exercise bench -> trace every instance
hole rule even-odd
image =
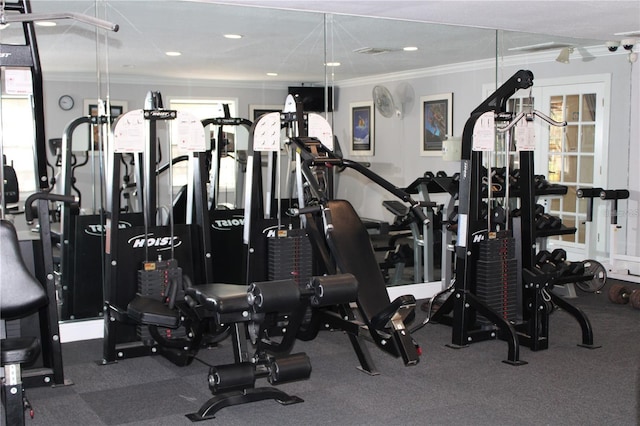
[[[0,282],[0,316],[4,325],[4,321],[24,318],[36,312],[47,305],[48,299],[46,292],[41,283],[31,275],[21,255],[16,230],[12,223],[4,219],[0,219]],[[25,421],[24,411],[28,408],[33,418],[33,411],[26,397],[22,383],[21,367],[33,364],[37,359],[41,351],[41,343],[38,337],[7,337],[0,340],[1,364],[4,369],[4,377],[2,385],[2,404],[4,408],[6,425],[23,425]]]

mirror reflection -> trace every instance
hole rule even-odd
[[[545,62],[541,75],[549,77],[555,73],[555,55],[565,46],[576,46],[570,59],[587,65],[593,57],[587,48],[599,42],[474,28],[194,2],[155,2],[152,14],[146,1],[31,1],[34,13],[67,11],[88,14],[119,23],[120,31],[108,33],[69,21],[60,21],[53,27],[36,27],[44,77],[45,123],[51,178],[61,176],[51,185],[58,190],[66,185],[81,196],[80,216],[95,216],[97,223],[81,223],[100,231],[105,225],[104,212],[111,212],[110,197],[119,197],[121,214],[140,213],[145,209],[138,183],[142,172],[136,155],[124,155],[118,160],[121,175],[115,185],[107,180],[114,161],[106,148],[108,136],[117,116],[146,107],[149,92],[160,92],[165,109],[188,111],[199,120],[222,118],[254,121],[263,113],[281,110],[290,88],[316,88],[315,97],[321,97],[319,112],[326,114],[344,156],[358,160],[399,187],[410,188],[424,201],[447,206],[452,196],[447,192],[426,194],[419,181],[427,172],[451,175],[460,170],[458,161],[443,161],[443,147],[454,151],[468,113],[488,92],[516,70]],[[379,242],[380,263],[389,285],[435,282],[438,289],[446,275],[440,268],[446,254],[446,239],[442,234],[442,211],[425,206],[435,226],[426,231],[411,229],[406,218],[385,207],[386,193],[361,177],[347,172],[335,174],[335,197],[348,199],[362,217],[369,219],[370,232]],[[230,210],[234,218],[243,216],[249,134],[247,122],[214,122],[204,128],[209,158],[206,166],[207,206],[213,219],[216,210]],[[105,275],[102,257],[94,259],[78,258],[63,273],[60,297],[62,320],[101,316]],[[154,174],[158,169],[159,189],[169,184],[171,192],[157,190],[159,210],[150,213],[155,224],[168,224],[169,218],[162,212],[187,200],[179,200],[192,177],[198,160],[175,161],[171,180],[159,170],[184,155],[170,139],[168,123],[159,123],[154,141],[160,160],[151,160]],[[10,114],[18,110],[30,111],[26,97],[2,95],[4,155],[15,164],[23,194],[35,191],[37,179],[32,168],[30,144],[10,142],[11,126],[19,124]],[[106,115],[107,121],[84,123],[72,132],[70,155],[64,156],[59,141],[75,118]],[[22,35],[19,26],[14,24],[0,31],[1,43],[16,43]],[[81,271],[76,278],[69,278],[77,266],[89,267],[91,278]],[[104,234],[99,231],[96,256],[103,256]],[[225,260],[228,269],[241,271],[242,261]],[[196,214],[183,208],[180,220],[188,223]],[[360,121],[368,126],[365,137],[356,135]],[[103,101],[110,106],[101,112]]]

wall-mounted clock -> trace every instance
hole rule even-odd
[[[59,107],[63,110],[67,111],[72,109],[74,105],[74,99],[69,95],[64,95],[59,98],[58,103]]]

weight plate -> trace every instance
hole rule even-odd
[[[629,297],[629,300],[632,306],[636,309],[640,309],[640,290],[634,290]]]
[[[628,297],[629,293],[628,289],[624,286],[620,284],[615,284],[610,287],[608,295],[611,302],[618,304],[624,304],[628,303],[629,299]]]
[[[593,279],[587,281],[577,282],[574,284],[581,290],[585,292],[594,293],[600,291],[605,286],[607,277],[606,270],[602,264],[594,260],[590,259],[583,261],[584,271],[584,275],[594,275]],[[611,291],[610,293],[610,301],[611,299]]]

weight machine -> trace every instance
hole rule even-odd
[[[205,129],[209,126],[217,126],[217,134],[215,140],[215,147],[212,145],[209,197],[209,219],[211,227],[212,252],[214,281],[237,283],[245,282],[245,273],[243,267],[243,240],[244,216],[250,212],[245,212],[243,194],[243,189],[246,185],[245,179],[248,165],[247,159],[250,146],[242,150],[238,149],[237,131],[236,139],[232,142],[226,140],[224,129],[229,126],[239,129],[245,129],[249,134],[253,122],[243,118],[231,117],[228,105],[223,105],[224,116],[201,120]],[[235,169],[235,186],[233,202],[228,204],[226,193],[222,202],[220,183],[222,158],[229,155],[234,159]]]
[[[274,399],[283,404],[291,404],[303,401],[272,387],[255,387],[256,379],[267,378],[272,385],[308,378],[311,372],[309,357],[305,353],[290,354],[306,310],[338,303],[349,303],[355,299],[357,284],[353,276],[346,274],[303,280],[299,277],[272,281],[252,281],[251,285],[211,283],[208,264],[202,276],[190,281],[188,271],[183,274],[173,256],[168,260],[149,261],[147,254],[143,270],[138,272],[138,295],[121,285],[131,282],[131,267],[123,266],[121,245],[116,242],[124,239],[122,230],[111,229],[107,239],[110,243],[107,261],[111,269],[106,301],[104,363],[123,358],[160,352],[176,364],[186,365],[193,359],[201,346],[210,343],[211,331],[230,330],[213,338],[231,336],[235,363],[210,367],[208,377],[209,387],[214,396],[196,412],[188,415],[193,422],[212,418],[217,411],[227,406],[269,399]],[[153,118],[180,120],[180,115],[171,111],[158,109],[126,113],[115,125],[115,134],[126,138],[126,128],[119,127],[121,121],[142,123],[147,116],[151,119],[149,126],[154,126]],[[205,237],[210,233],[206,223],[205,188],[199,183],[195,209],[199,235]],[[198,264],[210,263],[211,256],[205,239],[202,247],[192,247],[191,255]],[[201,151],[196,151],[198,169],[195,173],[197,182],[206,165]],[[161,289],[161,298],[148,292],[145,287],[155,287],[158,278],[167,285]],[[281,325],[283,317],[286,321],[280,340],[274,340],[270,331]],[[116,140],[111,172],[117,177],[117,157],[120,151]],[[115,205],[107,214],[110,220],[116,220],[118,210]],[[148,228],[144,234],[149,241],[151,232],[157,233],[158,227]],[[181,327],[188,328],[185,336],[178,335],[177,330]],[[115,279],[123,268],[127,275],[122,279]],[[145,336],[141,326],[148,327],[149,336]],[[150,155],[145,152],[147,173]],[[179,262],[183,268],[187,263],[184,258]],[[132,336],[131,328],[137,331],[137,336]],[[144,181],[148,185],[150,181],[145,176]],[[160,239],[153,235],[156,242]]]
[[[582,330],[582,346],[594,347],[591,326],[583,312],[550,291],[554,285],[593,278],[593,276],[575,276],[561,279],[555,275],[545,273],[535,267],[536,238],[540,235],[534,227],[533,211],[537,194],[534,184],[533,147],[525,144],[531,140],[531,124],[536,115],[553,125],[562,125],[536,111],[515,115],[506,111],[507,100],[519,89],[527,89],[533,85],[533,73],[520,69],[472,112],[463,129],[456,249],[456,275],[453,291],[431,320],[452,325],[452,348],[462,348],[479,341],[499,338],[508,342],[508,357],[504,362],[514,365],[526,364],[519,358],[519,345],[524,344],[535,350],[546,349],[548,345],[548,317],[552,309],[547,301],[551,301],[565,310],[579,322]],[[482,165],[483,153],[494,151],[496,122],[508,123],[498,130],[505,131],[507,155],[511,151],[510,130],[521,121],[520,136],[525,143],[520,147],[520,194],[510,194],[509,185],[505,185],[503,196],[509,201],[510,195],[518,195],[521,201],[521,220],[519,227],[514,219],[513,229],[509,229],[509,208],[483,212],[483,198],[488,197],[487,206],[493,208],[492,199],[491,164],[486,170]],[[506,176],[509,176],[509,160],[507,160]],[[489,179],[483,187],[483,179]]]
[[[630,193],[627,189],[608,190],[601,188],[578,188],[576,195],[580,198],[585,198],[587,202],[587,215],[586,222],[591,223],[593,219],[594,199],[600,199],[609,202],[609,208],[608,215],[610,219],[609,246],[609,254],[608,263],[606,267],[594,261],[595,273],[599,278],[597,282],[597,290],[600,290],[605,284],[607,277],[638,283],[640,283],[640,276],[632,274],[626,266],[630,263],[636,263],[640,262],[638,257],[617,253],[620,234],[623,232],[623,226],[618,223],[619,210],[618,209],[618,201],[629,199]]]
[[[53,203],[78,204],[75,197],[51,193],[47,171],[47,147],[45,135],[44,101],[42,72],[36,38],[34,22],[41,20],[72,19],[117,32],[117,25],[82,14],[32,14],[29,0],[3,1],[0,10],[0,23],[21,23],[24,43],[0,44],[0,64],[3,80],[3,92],[15,89],[6,82],[8,72],[28,73],[30,77],[35,136],[33,145],[35,159],[37,192],[28,197],[25,203],[25,219],[30,226],[37,217],[40,237],[33,245],[33,262],[37,281],[31,277],[19,252],[20,248],[14,228],[5,221],[5,184],[0,190],[0,216],[2,220],[2,240],[9,252],[2,256],[3,274],[12,282],[3,282],[2,286],[2,364],[5,372],[2,389],[2,398],[6,424],[24,424],[24,411],[31,408],[24,395],[24,388],[39,386],[59,386],[71,384],[64,376],[56,293],[49,205]],[[34,334],[30,327],[38,329],[39,339],[26,336]],[[5,182],[4,165],[0,170],[0,181]],[[4,157],[3,144],[0,140],[0,157]],[[22,371],[21,364],[35,364]],[[36,314],[26,315],[36,310]]]
[[[341,304],[334,309],[315,310],[306,331],[312,336],[318,331],[320,324],[347,332],[360,363],[361,369],[370,374],[378,374],[362,338],[365,331],[378,348],[395,357],[401,357],[406,366],[418,364],[421,351],[405,325],[415,308],[415,297],[404,294],[391,302],[366,228],[348,201],[332,199],[332,174],[334,166],[352,169],[363,175],[407,204],[416,221],[425,224],[429,223],[420,203],[412,199],[410,195],[392,184],[359,163],[337,157],[331,149],[333,139],[328,125],[328,134],[319,130],[320,124],[310,122],[316,117],[304,115],[301,104],[290,99],[283,113],[283,121],[293,123],[298,135],[290,138],[290,142],[295,150],[299,207],[291,209],[290,214],[300,216],[311,241],[317,272],[323,274],[349,273],[354,275],[359,284],[356,302],[357,314],[349,305]],[[319,134],[319,138],[307,136],[311,129]]]
[[[108,169],[107,206],[105,227],[106,254],[105,267],[106,271],[104,307],[105,330],[102,365],[121,359],[160,352],[177,365],[190,364],[199,346],[203,331],[200,324],[183,301],[183,274],[195,282],[210,282],[212,275],[210,232],[207,213],[205,172],[206,164],[204,133],[201,123],[189,114],[180,114],[176,111],[163,109],[160,93],[150,93],[145,104],[149,109],[130,111],[119,117],[114,126],[114,136],[108,147]],[[178,144],[190,151],[191,180],[189,184],[194,204],[194,222],[190,224],[174,224],[172,213],[169,214],[169,226],[161,224],[156,214],[158,208],[157,195],[156,150],[157,126],[174,121],[167,151],[171,153],[171,139],[178,137]],[[143,208],[142,212],[144,227],[121,227],[119,184],[121,160],[124,153],[135,153],[137,157],[139,174],[136,181]],[[172,199],[172,168],[169,166],[169,199]]]

